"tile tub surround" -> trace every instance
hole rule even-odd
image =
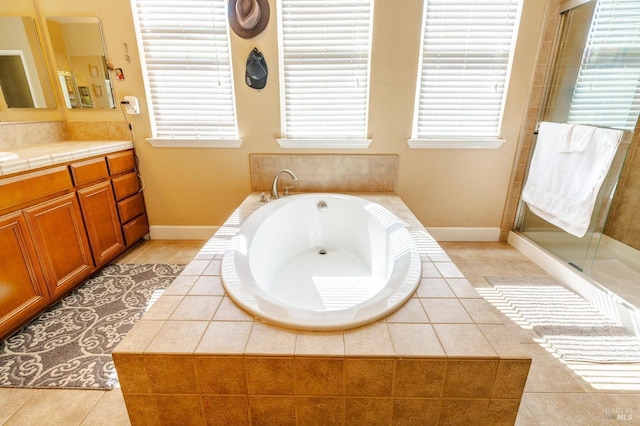
[[[532,359],[504,324],[502,315],[479,295],[455,265],[409,210],[398,196],[387,194],[356,194],[385,206],[405,221],[420,250],[422,262],[422,280],[414,296],[394,314],[367,326],[341,332],[304,332],[272,326],[250,316],[239,308],[225,295],[220,276],[221,258],[237,228],[260,205],[258,193],[249,195],[112,353],[132,424],[253,424],[492,424],[514,424]]]
[[[307,155],[300,155],[252,154],[250,158],[250,167],[252,191],[270,193],[274,177],[277,171],[283,169],[291,169],[296,175],[298,180],[294,182],[286,173],[280,177],[278,190],[282,192],[285,186],[293,187],[293,192],[395,192],[397,179],[399,156],[390,154],[366,155],[315,154]]]

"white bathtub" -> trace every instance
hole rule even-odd
[[[384,207],[360,197],[338,194],[302,194],[271,201],[257,210],[241,224],[231,249],[225,252],[222,264],[222,278],[224,287],[233,301],[250,313],[269,322],[291,328],[313,330],[335,330],[356,327],[382,318],[402,306],[411,296],[418,285],[421,274],[421,263],[416,246],[404,224]]]

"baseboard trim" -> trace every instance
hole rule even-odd
[[[500,227],[430,227],[426,228],[436,241],[493,241],[491,242],[499,241],[500,235]]]
[[[150,226],[150,239],[179,240],[207,240],[211,238],[219,228],[218,226],[157,226]]]

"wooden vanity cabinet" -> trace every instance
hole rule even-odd
[[[45,308],[48,303],[49,298],[44,279],[23,213],[19,211],[0,217],[0,257],[2,265],[0,269],[0,327],[0,337],[3,330],[11,330],[19,327],[25,318],[30,318]]]
[[[127,150],[62,165],[54,166],[0,179],[0,340],[6,337],[124,251],[148,233],[148,223],[133,150]]]

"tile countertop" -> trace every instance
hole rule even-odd
[[[7,153],[17,154],[17,158],[0,161],[0,176],[12,174],[82,159],[109,153],[133,148],[133,143],[130,141],[64,141],[48,144],[27,146],[19,148],[6,149]],[[5,151],[1,147],[0,151]]]

